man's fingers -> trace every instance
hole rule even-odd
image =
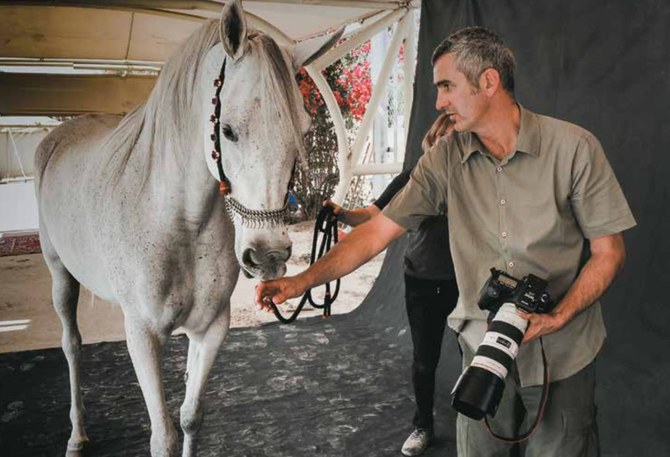
[[[272,302],[276,305],[282,304],[287,300],[298,296],[302,292],[298,291],[289,277],[266,282],[262,282],[257,286],[254,299],[255,303],[262,309],[270,310]]]
[[[281,293],[277,293],[277,294],[273,296],[268,300],[268,304],[269,304],[271,300],[275,305],[283,304],[286,300],[286,298],[285,294]]]
[[[261,308],[267,310],[271,310],[271,303],[278,305],[283,303],[288,298],[286,294],[282,289],[282,280],[277,281],[261,282],[257,287],[255,293],[255,303]]]
[[[263,307],[268,306],[266,302],[270,297],[276,293],[276,288],[269,283],[265,283],[261,282],[256,289],[255,294],[255,301],[258,306]]]
[[[324,207],[329,206],[333,209],[333,213],[336,215],[338,215],[342,210],[341,206],[337,205],[337,204],[330,200],[326,200],[322,203]]]

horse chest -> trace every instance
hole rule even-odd
[[[219,256],[204,253],[196,257],[196,267],[193,279],[194,283],[190,306],[180,326],[190,330],[198,331],[208,325],[226,307],[230,307],[230,299],[239,275],[239,267],[234,259],[234,254],[231,248],[231,253],[223,256]]]
[[[128,312],[140,311],[142,315],[151,317],[154,321],[154,326],[169,331],[181,326],[194,327],[208,324],[228,303],[237,279],[239,268],[235,259],[233,233],[224,231],[221,227],[212,227],[196,236],[179,232],[175,235],[146,239],[140,235],[136,237],[134,255],[116,256],[111,273],[118,290],[125,290],[127,296],[121,299],[122,305]]]

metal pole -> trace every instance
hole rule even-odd
[[[11,129],[7,132],[9,133],[9,137],[11,141],[13,146],[13,150],[20,168],[23,178],[26,179],[26,175],[23,167],[21,159],[18,152],[18,147],[17,147],[12,134]]]
[[[357,164],[368,136],[378,107],[386,92],[389,82],[389,77],[403,37],[406,33],[406,26],[409,15],[407,13],[399,23],[392,41],[389,47],[388,52],[373,91],[364,116],[351,149],[350,165],[346,173],[340,169],[340,181],[336,189],[334,198],[336,202],[343,201],[350,183],[352,176],[350,167],[358,165]]]
[[[409,130],[409,124],[411,116],[413,99],[413,92],[417,49],[416,36],[416,21],[415,12],[410,12],[409,17],[407,35],[405,39],[404,54],[404,72],[405,76],[404,95],[405,110],[404,115],[404,124],[405,136],[404,141],[405,147],[402,152],[405,152]],[[405,159],[397,156],[396,160]]]
[[[336,135],[338,150],[338,158],[337,160],[340,176],[344,174],[350,174],[350,170],[351,164],[348,159],[350,153],[348,143],[347,134],[343,118],[342,113],[331,89],[322,73],[311,64],[305,67],[305,69],[314,81],[322,96],[330,113],[333,122]],[[337,191],[332,200],[341,205],[345,196],[338,197]]]
[[[391,174],[398,173],[402,171],[402,163],[366,163],[364,164],[359,164],[353,168],[352,175],[356,176],[369,175],[376,175]]]

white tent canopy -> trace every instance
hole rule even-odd
[[[205,20],[218,17],[225,1],[208,0],[3,0],[0,6],[0,116],[72,114],[101,111],[123,113],[146,98],[153,85],[155,76],[82,75],[46,74],[46,68],[63,67],[94,69],[147,69],[157,71],[178,45]],[[358,163],[367,144],[375,112],[387,90],[389,76],[400,46],[405,42],[405,124],[409,118],[413,79],[413,63],[415,58],[414,21],[409,12],[418,6],[418,0],[262,0],[243,2],[250,24],[268,33],[284,44],[299,41],[347,25],[358,25],[350,28],[346,41],[307,67],[330,111],[338,139],[338,161],[341,177],[334,199],[341,202],[353,176],[359,174],[392,173],[400,170],[402,162],[378,167],[362,166]],[[373,93],[355,140],[350,148],[339,108],[321,70],[354,48],[395,23],[399,23],[382,68],[373,86]],[[1,68],[22,70],[2,73]]]
[[[138,61],[163,62],[180,42],[188,36],[203,20],[217,18],[225,2],[208,0],[189,1],[177,0],[89,0],[85,1],[65,0],[3,0],[0,6],[0,58],[12,58]],[[417,6],[408,1],[371,0],[363,1],[341,0],[264,0],[244,2],[245,11],[254,16],[256,24],[263,22],[269,23],[292,40],[299,41],[335,28],[362,21],[386,11]]]

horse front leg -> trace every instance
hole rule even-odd
[[[167,336],[157,332],[148,325],[140,321],[138,316],[126,314],[125,321],[125,326],[128,348],[150,417],[151,427],[151,439],[150,444],[152,457],[175,457],[178,452],[178,437],[174,426],[170,418],[166,404],[162,378],[161,361],[163,350]]]
[[[204,414],[202,402],[207,380],[219,348],[222,344],[228,331],[230,323],[230,307],[228,303],[222,312],[209,326],[205,332],[199,333],[187,332],[189,339],[189,346],[186,379],[186,391],[185,398],[180,410],[180,421],[184,436],[184,441],[182,457],[192,457],[196,455],[197,449],[197,435],[201,427]]]

